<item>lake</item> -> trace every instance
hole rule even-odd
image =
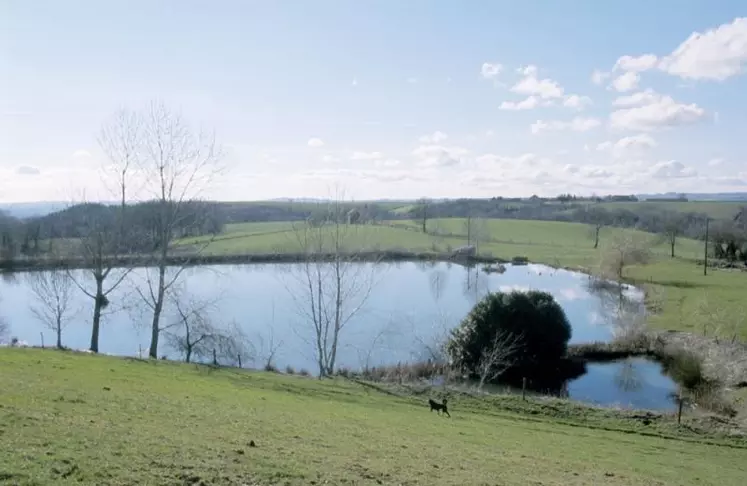
[[[489,291],[534,289],[550,292],[564,309],[573,329],[571,343],[608,340],[613,337],[622,307],[628,313],[643,312],[642,293],[631,286],[624,289],[626,298],[621,308],[617,292],[590,289],[588,275],[539,265],[507,265],[504,273],[485,273],[480,266],[470,268],[450,263],[399,262],[378,264],[357,264],[348,270],[358,281],[371,282],[370,291],[360,310],[346,325],[341,334],[337,365],[353,369],[421,360],[428,357],[427,349],[459,323],[477,301]],[[246,365],[261,366],[271,349],[275,349],[274,362],[280,370],[288,366],[316,373],[312,327],[302,314],[306,300],[300,264],[251,264],[187,268],[180,277],[181,288],[195,298],[215,303],[215,309],[210,316],[214,322],[236,323],[252,341],[256,355],[254,361],[245,360]],[[609,363],[589,364],[587,373],[567,385],[570,398],[601,405],[668,410],[675,408],[671,396],[676,389],[675,383],[663,373],[657,363],[640,358]],[[138,292],[147,292],[147,269],[134,269],[121,286],[110,295],[111,309],[103,319],[99,350],[104,353],[135,356],[147,353],[150,336],[148,315],[137,304]],[[0,313],[11,326],[12,335],[32,345],[40,344],[42,332],[47,345],[54,343],[54,333],[37,320],[31,310],[33,299],[27,274],[5,274],[0,282]],[[63,344],[76,349],[86,349],[90,342],[91,299],[76,289],[73,307],[78,312],[64,330]],[[179,358],[162,340],[159,355]],[[174,322],[173,305],[164,311],[164,323]],[[86,273],[79,271],[76,275],[80,282],[91,285]]]

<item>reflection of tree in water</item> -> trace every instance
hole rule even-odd
[[[463,295],[473,304],[477,304],[489,291],[487,275],[483,272],[480,271],[478,267],[474,265],[466,266],[466,277],[462,287]]]
[[[613,337],[618,338],[629,336],[643,329],[645,315],[645,306],[643,301],[626,294],[626,288],[615,283],[598,280],[591,280],[588,285],[588,292],[598,298],[599,312],[605,322],[611,329]]]
[[[442,270],[437,269],[430,273],[429,276],[430,290],[433,297],[438,302],[442,297],[448,275],[447,273]]]
[[[626,392],[633,392],[642,388],[642,380],[638,371],[631,360],[627,360],[622,362],[619,370],[614,379],[615,383],[620,390]]]

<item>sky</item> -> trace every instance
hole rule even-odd
[[[155,100],[180,113],[195,131],[210,130],[224,149],[223,171],[202,189],[202,197],[220,200],[326,197],[341,187],[351,199],[442,197],[473,197],[662,192],[747,192],[747,5],[744,1],[616,0],[531,1],[385,0],[210,1],[178,0],[0,0],[0,202],[67,201],[79,198],[112,200],[100,168],[109,163],[96,140],[101,127],[120,107],[139,111]]]

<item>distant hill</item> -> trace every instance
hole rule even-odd
[[[648,194],[640,194],[636,196],[642,200],[669,199],[673,199],[683,195],[688,201],[717,201],[730,202],[747,201],[747,192],[721,193],[672,193]]]
[[[0,203],[0,211],[5,212],[11,216],[22,219],[44,216],[61,210],[69,206],[70,204],[66,202],[28,202],[26,203]]]

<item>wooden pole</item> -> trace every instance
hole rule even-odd
[[[522,380],[522,400],[526,401],[526,395],[525,397],[526,389],[526,377],[523,377]]]
[[[238,357],[238,364],[239,368],[242,368],[241,355],[239,352]]]
[[[681,420],[683,405],[683,400],[682,391],[680,390],[678,398],[678,410],[677,423],[681,425]]]
[[[217,358],[217,354],[215,348],[213,350],[213,365],[217,366],[218,365]]]
[[[705,239],[704,250],[704,262],[703,273],[705,277],[707,275],[708,257],[708,250],[709,228],[709,219],[710,218],[706,217]]]
[[[40,332],[41,340],[41,346],[43,350],[45,347],[44,341],[44,337],[43,332]]]

